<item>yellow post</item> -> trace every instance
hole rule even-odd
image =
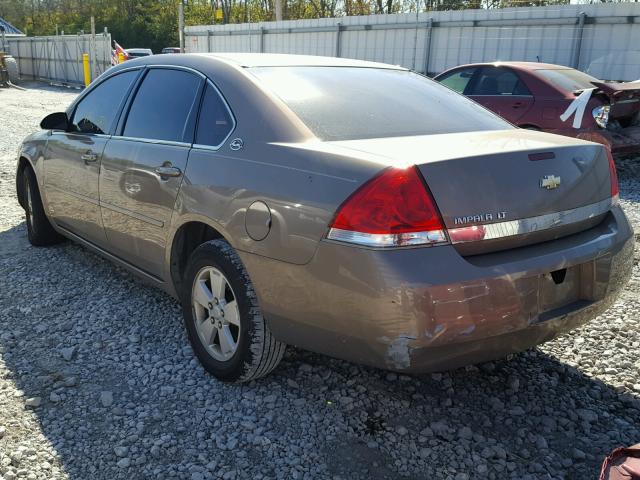
[[[85,54],[82,55],[83,65],[84,79],[85,87],[89,85],[91,81],[90,69],[89,60],[89,55],[85,53]]]
[[[123,63],[125,60],[124,54],[122,53],[118,53],[118,63]]]

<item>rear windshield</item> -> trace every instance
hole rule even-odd
[[[557,87],[564,90],[574,92],[572,91],[581,90],[589,88],[594,88],[594,86],[591,82],[599,80],[583,72],[572,69],[541,69],[535,71],[540,75]]]
[[[411,72],[400,70],[350,67],[253,67],[250,71],[257,76],[267,88],[280,97],[317,137],[323,140],[342,140],[421,135],[489,130],[510,129],[511,125],[474,102],[427,78]]]

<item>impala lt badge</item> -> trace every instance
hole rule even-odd
[[[458,217],[454,217],[454,225],[464,225],[468,224],[473,223],[473,224],[486,222],[491,222],[495,220],[503,220],[507,217],[507,212],[503,211],[494,213],[483,213]]]
[[[559,176],[551,175],[546,175],[540,179],[540,187],[549,190],[557,188],[561,183],[561,179]]]

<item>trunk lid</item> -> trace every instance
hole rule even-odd
[[[335,142],[344,147],[369,152],[386,158],[391,166],[417,165],[429,187],[454,244],[464,254],[484,253],[553,239],[588,228],[601,220],[610,205],[611,189],[608,157],[604,148],[600,145],[571,138],[524,130],[516,129],[496,132],[482,132]],[[471,226],[497,224],[502,228],[511,230],[478,236]],[[598,210],[589,209],[593,205],[599,205]]]
[[[606,97],[610,106],[609,115],[609,119],[614,120],[618,120],[633,117],[640,109],[640,82],[628,82],[624,83],[604,82],[591,82],[597,89],[594,94]]]

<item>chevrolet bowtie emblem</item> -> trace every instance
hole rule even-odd
[[[548,190],[557,188],[561,183],[561,179],[559,176],[551,175],[546,175],[540,179],[540,187],[548,189]]]

